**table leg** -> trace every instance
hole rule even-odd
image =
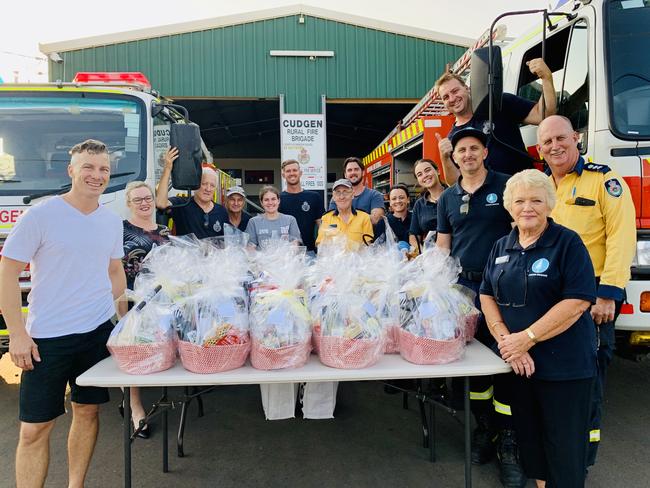
[[[465,488],[471,488],[472,484],[471,475],[471,422],[470,399],[470,377],[464,377],[464,395],[465,439]]]
[[[131,415],[130,392],[130,387],[124,387],[124,401],[123,399],[124,407],[123,431],[124,463],[124,488],[131,488]]]
[[[436,436],[435,413],[435,407],[432,401],[430,400],[428,401],[429,413],[429,438],[430,460],[432,462],[436,462]]]
[[[168,408],[162,408],[162,421],[163,425],[162,446],[162,456],[163,472],[166,473],[169,471],[168,466]],[[162,401],[167,402],[167,387],[162,387]]]

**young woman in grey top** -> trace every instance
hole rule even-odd
[[[245,232],[250,235],[249,246],[259,248],[263,247],[266,241],[273,239],[284,239],[301,244],[301,236],[296,219],[292,216],[283,214],[278,212],[280,200],[280,193],[278,189],[272,186],[264,186],[260,191],[259,196],[260,202],[265,212],[250,219]]]

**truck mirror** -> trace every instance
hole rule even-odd
[[[170,130],[170,145],[177,148],[179,152],[178,158],[174,162],[171,175],[173,187],[180,190],[194,190],[199,188],[201,184],[202,170],[202,154],[200,132],[199,126],[193,123],[182,124],[176,123],[171,125]]]
[[[473,51],[471,59],[470,84],[472,107],[474,113],[480,112],[487,117],[489,113],[489,47],[484,47]],[[500,111],[503,89],[502,66],[502,60],[501,51],[499,46],[492,46],[492,108],[495,112]]]

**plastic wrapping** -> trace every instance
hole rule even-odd
[[[194,270],[196,279],[191,286],[192,294],[178,301],[179,316],[177,321],[180,340],[179,349],[182,364],[188,370],[198,373],[212,373],[234,369],[243,366],[250,350],[248,303],[244,283],[248,278],[248,266],[244,252],[234,247],[219,248],[215,243],[209,244],[205,242],[200,249],[202,257],[199,261],[201,267]]]
[[[253,254],[255,280],[251,284],[250,326],[252,338],[251,363],[255,368],[267,370],[302,367],[307,362],[311,349],[311,317],[306,304],[306,296],[302,287],[305,268],[305,249],[281,240],[269,240],[263,249]]]
[[[429,248],[405,267],[403,284],[400,291],[400,354],[409,361],[418,364],[439,364],[451,362],[463,356],[466,337],[467,317],[478,312],[471,304],[469,297],[455,283],[459,270],[458,262],[437,248]]]
[[[174,312],[168,303],[159,303],[156,296],[160,290],[160,286],[150,292],[148,301],[141,301],[123,316],[112,331],[107,342],[107,347],[120,369],[129,374],[150,374],[168,369],[174,365],[176,357],[176,348],[174,328]]]
[[[378,361],[383,352],[385,334],[379,320],[379,311],[370,296],[375,289],[367,279],[368,273],[362,257],[357,254],[348,252],[343,248],[337,249],[329,247],[327,253],[319,254],[309,274],[310,288],[310,306],[314,320],[314,329],[319,333],[315,338],[320,360],[327,366],[345,369],[356,369],[370,366]]]
[[[385,353],[399,353],[399,345],[400,311],[399,296],[400,280],[401,272],[406,260],[406,256],[400,249],[395,239],[389,237],[384,244],[374,244],[365,251],[362,255],[363,266],[359,269],[359,284],[361,291],[377,309],[377,315],[385,336]]]

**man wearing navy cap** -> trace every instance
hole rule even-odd
[[[484,163],[488,154],[486,133],[472,127],[468,127],[453,134],[451,140],[454,159],[459,166],[460,175],[456,183],[444,191],[438,200],[437,233],[437,246],[450,251],[452,256],[458,258],[462,267],[459,282],[477,293],[476,305],[480,308],[478,293],[487,259],[494,243],[512,230],[511,217],[503,206],[503,192],[509,176],[489,170]],[[519,487],[526,481],[519,465],[506,385],[502,387],[500,381],[495,389],[492,377],[476,377],[471,379],[470,397],[472,409],[477,421],[472,444],[472,463],[483,464],[489,461],[498,449],[502,483],[508,487]],[[482,317],[476,335],[476,339],[491,347],[494,341]],[[495,447],[495,438],[498,431],[499,445]]]

